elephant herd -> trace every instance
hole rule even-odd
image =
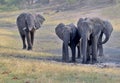
[[[62,50],[62,61],[65,62],[76,62],[76,54],[77,54],[78,54],[77,58],[81,58],[82,56],[82,63],[86,64],[91,63],[89,62],[96,63],[97,61],[97,55],[102,56],[104,55],[103,50],[103,44],[105,44],[109,39],[113,30],[113,28],[110,22],[106,20],[101,19],[97,17],[92,17],[94,18],[80,18],[77,23],[77,26],[76,26],[72,23],[67,25],[63,23],[58,24],[55,28],[55,32],[58,37],[63,41]],[[31,50],[32,50],[33,43],[34,39],[34,34],[35,30],[39,29],[45,20],[45,18],[39,14],[33,15],[29,13],[23,13],[19,15],[17,19],[17,24],[19,32],[23,42],[23,49],[27,48],[26,47],[25,39],[27,39],[28,48],[26,49]],[[69,55],[68,47],[70,47],[72,52],[72,56],[70,60]],[[76,48],[78,49],[77,53],[76,53]],[[105,38],[103,38],[103,35],[105,35]]]

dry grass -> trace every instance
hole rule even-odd
[[[116,68],[105,68],[103,69],[92,66],[79,65],[69,64],[71,65],[59,63],[48,62],[44,62],[32,60],[26,60],[13,58],[1,57],[0,60],[0,74],[1,72],[0,79],[1,77],[0,82],[3,83],[8,83],[6,82],[13,83],[27,83],[25,82],[29,81],[29,83],[54,83],[74,83],[102,83],[111,83],[116,82],[114,83],[119,83],[120,79],[119,80],[120,74],[119,76],[120,70]]]

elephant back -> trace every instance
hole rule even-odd
[[[27,24],[26,25],[26,26],[30,32],[35,26],[34,21],[34,18],[32,14],[27,14],[26,18],[25,19]]]
[[[26,21],[25,19],[27,15],[27,13],[23,13],[21,14],[17,17],[16,23],[18,27],[19,31],[19,32],[24,34],[24,33],[23,29],[26,28],[25,20]]]

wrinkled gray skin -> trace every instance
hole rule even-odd
[[[45,20],[44,17],[39,14],[33,15],[29,13],[24,13],[20,14],[17,18],[17,21],[16,21],[20,35],[23,43],[23,49],[26,49],[26,44],[25,42],[27,38],[28,49],[27,47],[28,50],[32,50],[32,48],[34,40],[34,36],[35,30],[39,29]]]
[[[92,52],[92,63],[98,62],[97,61],[97,55],[99,50],[99,55],[103,55],[103,49],[102,44],[106,43],[109,39],[110,35],[112,31],[112,27],[110,23],[106,21],[104,21],[98,18],[84,18],[86,19],[80,18],[77,25],[78,27],[79,34],[81,35],[81,43],[80,47],[81,51],[81,56],[82,54],[83,58],[82,62],[84,63],[88,63],[90,59],[90,48]],[[102,42],[102,37],[104,33],[106,37]]]
[[[72,53],[72,62],[75,62],[76,49],[77,43],[78,45],[79,41],[80,38],[78,34],[78,30],[74,24],[64,25],[66,24],[61,23],[58,25],[57,26],[55,29],[55,31],[58,37],[63,41],[62,52],[62,58],[63,62],[69,62],[69,57],[68,46],[70,46]],[[79,52],[78,50],[78,56],[80,56],[79,53],[80,55],[80,50]],[[79,46],[78,49],[79,50]]]

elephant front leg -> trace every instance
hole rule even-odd
[[[104,56],[103,49],[103,45],[98,45],[99,56]]]
[[[87,62],[87,37],[84,37],[81,42],[81,44],[82,48],[81,46],[82,54],[83,58],[82,63],[86,64]]]
[[[23,49],[26,49],[25,37],[25,35],[21,35],[22,40],[23,44]]]
[[[93,37],[92,41],[93,39],[92,46],[92,63],[96,63],[97,61],[97,42],[98,40],[96,36],[94,37]]]
[[[101,33],[98,41],[98,50],[99,56],[104,56],[103,49],[103,45],[99,43],[103,41],[102,40],[103,33]]]
[[[26,32],[26,34],[28,46],[27,50],[32,50],[32,48],[31,37],[30,32]]]
[[[77,46],[78,51],[78,55],[77,58],[81,58],[81,48],[80,50],[81,42],[80,44],[81,40],[80,40],[79,44]]]
[[[68,48],[68,44],[67,44],[63,42],[62,54],[62,58],[63,62],[69,62],[69,55]]]
[[[87,49],[87,63],[91,62],[90,61],[91,49],[91,47],[88,42]]]

